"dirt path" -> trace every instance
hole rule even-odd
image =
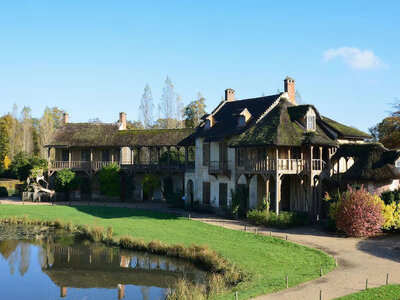
[[[244,230],[245,226],[247,231],[255,232],[256,227],[259,234],[270,235],[277,237],[286,238],[290,241],[325,251],[336,258],[339,266],[333,271],[318,279],[275,293],[256,297],[257,300],[266,299],[299,299],[303,300],[314,299],[320,299],[320,291],[322,291],[322,299],[332,299],[363,290],[366,285],[366,279],[368,279],[368,288],[377,287],[385,284],[387,274],[389,274],[389,283],[395,283],[400,284],[400,235],[387,235],[376,238],[365,239],[345,238],[328,233],[315,226],[311,226],[287,230],[272,229],[254,226],[244,221],[236,221],[223,219],[212,215],[201,215],[192,213],[190,218],[214,225],[237,230]],[[188,217],[190,213],[180,210],[168,209],[165,203],[159,203],[139,202],[130,204],[118,203],[90,202],[90,206],[106,206],[140,208],[169,212]],[[23,204],[19,199],[2,199],[0,204]],[[88,205],[88,202],[72,202],[72,206]],[[70,202],[58,203],[54,205],[70,205]],[[38,203],[25,203],[25,205],[37,205]],[[39,203],[44,205],[52,205],[49,203]]]

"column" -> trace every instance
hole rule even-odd
[[[152,147],[148,147],[149,151],[149,164],[151,167],[152,163]]]
[[[323,169],[323,165],[322,154],[323,148],[321,147],[319,147],[320,155],[320,166],[321,172]]]
[[[276,215],[280,214],[279,213],[280,195],[280,188],[279,169],[279,164],[278,166],[279,158],[279,150],[280,149],[276,148],[275,155],[276,166],[275,173],[275,182],[276,186],[275,187],[275,205]]]
[[[71,167],[72,153],[70,147],[68,150],[68,168],[72,168]]]
[[[310,146],[310,170],[312,173],[313,169],[313,146]]]

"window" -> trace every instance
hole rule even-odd
[[[81,150],[81,161],[90,161],[90,150],[88,150],[84,149],[86,150]]]
[[[206,131],[208,129],[210,129],[211,125],[211,121],[208,119],[206,120],[205,121],[205,127]]]
[[[244,115],[240,115],[238,121],[238,126],[241,127],[245,126],[246,122],[245,117]]]
[[[228,149],[226,145],[225,144],[221,142],[220,144],[219,142],[219,159],[220,163],[224,163],[227,162],[228,158]]]
[[[65,161],[69,161],[69,150],[65,149],[63,149],[62,152],[62,159],[60,160]]]
[[[307,118],[307,130],[315,130],[316,125],[315,124],[315,116],[313,115],[308,115]]]
[[[209,205],[210,203],[210,182],[203,182],[203,204]]]
[[[208,143],[203,143],[203,166],[207,166],[209,165],[210,155],[210,144]]]
[[[219,186],[219,207],[222,208],[227,207],[227,183],[220,183]]]
[[[110,160],[109,157],[110,157],[109,153],[109,149],[102,149],[102,161],[105,162]]]

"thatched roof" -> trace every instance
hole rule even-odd
[[[322,116],[321,122],[337,133],[339,136],[339,138],[343,138],[348,139],[348,138],[353,139],[360,139],[371,138],[371,136],[353,127],[347,126],[333,120],[324,116]]]
[[[345,144],[341,146],[331,159],[338,160],[342,157],[353,157],[355,161],[353,165],[342,176],[343,179],[348,180],[365,180],[380,181],[392,179],[400,179],[400,172],[395,166],[395,162],[400,156],[400,152],[396,150],[389,150],[385,148],[380,144],[376,143],[370,143],[366,144]]]
[[[249,146],[300,146],[304,144],[335,146],[337,145],[335,141],[328,136],[321,127],[317,125],[316,131],[308,131],[300,122],[296,121],[307,112],[309,106],[300,106],[298,111],[296,108],[291,102],[281,99],[279,103],[258,123],[232,140],[230,146],[234,147]],[[304,113],[300,111],[304,109]]]
[[[159,146],[185,146],[194,145],[194,137],[192,137],[195,129],[167,129],[145,130],[119,130],[117,125],[113,124],[74,123],[67,123],[57,130],[46,147],[130,147]]]

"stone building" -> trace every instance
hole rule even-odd
[[[226,89],[224,99],[210,114],[203,116],[201,124],[195,129],[149,130],[127,130],[125,113],[121,113],[119,124],[71,124],[66,117],[65,123],[56,133],[51,144],[46,146],[50,150],[55,149],[55,160],[50,162],[49,176],[63,168],[72,168],[86,177],[89,182],[103,166],[116,162],[136,183],[135,195],[128,195],[135,200],[149,199],[141,189],[143,177],[147,174],[154,174],[160,178],[162,185],[152,195],[152,199],[162,199],[167,185],[183,193],[188,203],[197,202],[201,205],[218,209],[223,209],[231,204],[232,194],[239,191],[242,195],[242,206],[246,209],[256,208],[267,195],[271,200],[271,207],[278,213],[282,210],[291,210],[307,212],[316,217],[324,214],[324,201],[320,201],[327,184],[335,181],[337,185],[343,177],[350,176],[361,162],[360,156],[345,149],[369,147],[365,142],[369,135],[352,127],[341,124],[327,117],[321,115],[313,105],[297,105],[295,98],[295,80],[289,77],[284,80],[284,92],[274,95],[249,99],[237,100],[233,89]],[[399,174],[394,166],[399,157],[385,161],[391,167],[383,167],[394,171],[388,175],[392,181],[400,178]],[[101,198],[96,188],[86,192],[83,187],[76,195],[81,198],[83,193],[90,193],[92,198]],[[381,154],[386,157],[386,150],[381,150]],[[365,168],[371,168],[371,164],[365,164]],[[395,182],[387,187],[395,187]]]

